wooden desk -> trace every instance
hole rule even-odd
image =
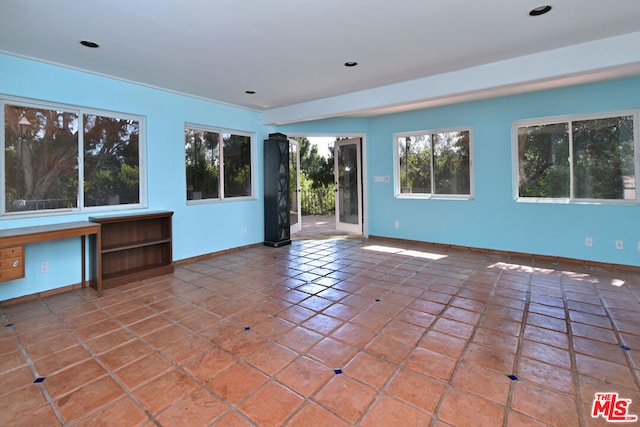
[[[82,287],[86,287],[86,236],[96,235],[95,243],[99,248],[101,244],[101,225],[99,224],[87,221],[72,222],[40,226],[34,226],[0,230],[0,247],[20,246],[31,243],[75,237],[81,237],[82,266]],[[94,258],[92,262],[95,273],[95,285],[98,297],[102,295],[102,270],[100,258]]]

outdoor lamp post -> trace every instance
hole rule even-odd
[[[18,141],[16,157],[16,199],[22,196],[21,191],[19,184],[20,180],[19,179],[20,170],[22,159],[22,144],[24,139],[31,124],[24,115],[18,122],[18,128],[19,132],[18,137]]]
[[[407,188],[409,188],[409,184],[408,165],[409,158],[410,142],[411,141],[410,137],[406,137],[405,159],[405,182],[407,186]]]

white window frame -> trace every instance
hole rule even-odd
[[[188,200],[186,193],[186,175],[185,178],[185,198],[187,205],[197,205],[211,203],[218,203],[248,200],[256,200],[256,191],[255,144],[255,133],[233,129],[217,127],[189,122],[185,122],[183,133],[184,136],[184,130],[189,129],[215,133],[219,134],[219,145],[218,143],[220,167],[219,171],[218,190],[219,197],[215,198],[198,199],[194,200]],[[224,190],[224,155],[223,134],[231,134],[250,138],[250,147],[251,153],[250,157],[251,179],[251,194],[247,196],[237,196],[225,197]],[[183,163],[186,159],[186,152],[184,152]]]
[[[0,155],[0,163],[2,167],[2,177],[0,184],[0,219],[49,215],[87,213],[91,213],[107,211],[117,211],[147,208],[147,190],[146,118],[140,115],[83,107],[67,104],[4,95],[0,93],[0,123],[5,124],[5,108],[6,104],[21,106],[28,108],[40,108],[54,110],[62,110],[78,114],[78,186],[77,201],[78,207],[74,208],[36,210],[24,212],[6,212],[5,183],[5,139],[7,133],[3,130],[0,134],[0,144],[2,148]],[[139,173],[139,203],[84,207],[84,141],[83,122],[85,114],[109,117],[115,117],[121,119],[138,121],[139,125],[138,157]]]
[[[474,164],[473,131],[471,126],[461,127],[444,128],[397,133],[393,134],[394,142],[393,146],[394,174],[394,197],[401,199],[422,199],[445,200],[473,200],[475,197],[474,172]],[[470,183],[469,194],[444,194],[432,193],[435,186],[435,180],[433,150],[431,150],[431,193],[401,193],[401,177],[399,148],[400,138],[413,137],[441,133],[451,133],[454,132],[469,132],[469,175]]]
[[[517,202],[530,203],[588,204],[610,204],[614,205],[621,204],[627,205],[632,204],[640,204],[640,109],[630,109],[595,113],[566,115],[519,120],[512,123],[512,154],[513,176],[513,190],[514,198]],[[573,152],[573,129],[571,122],[611,118],[621,116],[633,116],[634,126],[633,136],[634,140],[634,158],[636,186],[635,191],[635,199],[610,199],[576,198],[575,193]],[[518,141],[518,128],[539,125],[557,124],[560,123],[568,123],[570,183],[569,188],[570,196],[561,198],[533,197],[521,197],[519,193],[519,175],[520,165]]]

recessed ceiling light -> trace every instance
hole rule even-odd
[[[82,45],[89,48],[97,48],[100,46],[96,43],[91,41],[85,40],[80,41],[81,46]]]
[[[354,61],[347,61],[349,62],[345,62],[344,65],[346,67],[354,67],[358,65],[358,63]]]
[[[256,92],[252,90],[246,90],[245,93],[248,94],[255,94]]]
[[[553,8],[549,5],[545,5],[534,8],[529,13],[530,16],[539,16],[547,13]]]

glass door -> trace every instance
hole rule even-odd
[[[290,182],[289,189],[290,229],[291,234],[301,231],[302,222],[301,213],[301,203],[300,196],[301,192],[300,187],[300,159],[299,142],[295,140],[289,139],[289,166]]]
[[[336,198],[335,202],[336,216],[336,227],[337,231],[362,234],[362,200],[361,196],[362,192],[361,175],[361,142],[359,138],[351,138],[353,139],[339,140],[335,142],[334,151],[334,158],[335,190]]]

